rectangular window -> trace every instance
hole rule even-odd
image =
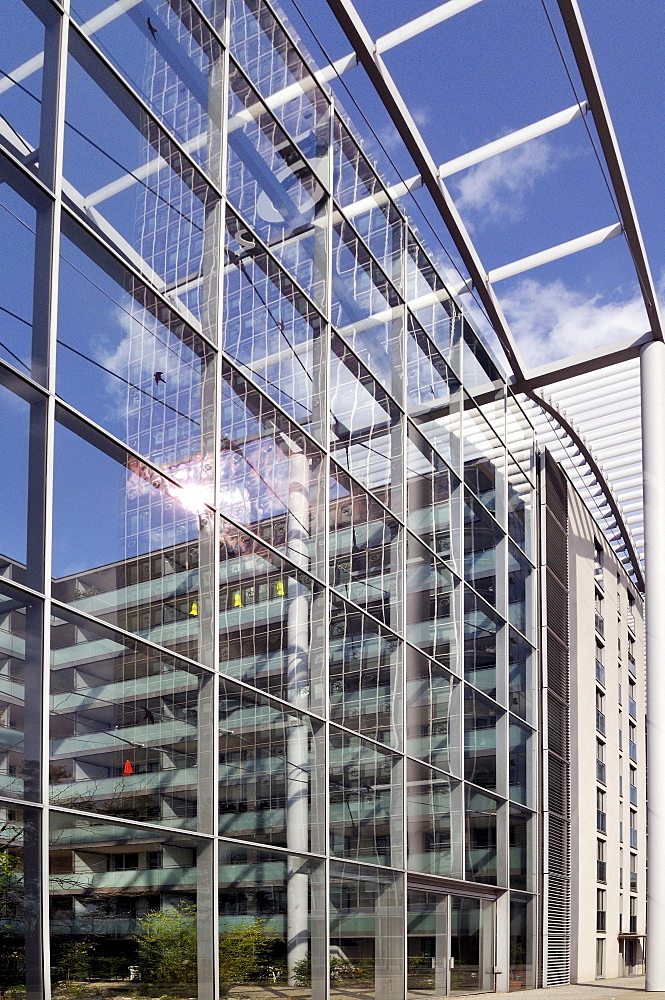
[[[597,918],[596,927],[597,931],[606,931],[606,890],[602,889],[597,889]]]
[[[597,881],[602,882],[606,882],[606,842],[599,838],[597,841]]]
[[[605,944],[605,939],[599,937],[596,941],[596,970],[595,974],[596,978],[604,978],[604,966]]]

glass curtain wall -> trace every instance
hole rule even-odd
[[[251,987],[253,995],[326,997],[351,990],[397,1000],[410,988],[436,995],[493,990],[495,899],[509,892],[511,989],[533,985],[533,907],[536,831],[533,564],[533,430],[399,206],[392,203],[345,115],[317,79],[294,34],[265,0],[3,0],[0,17],[0,463],[0,988],[36,999],[50,980],[56,996],[213,997]]]

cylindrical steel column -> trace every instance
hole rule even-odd
[[[641,358],[642,447],[644,488],[644,522],[646,594],[647,743],[648,747],[648,772],[647,776],[648,816],[647,968],[646,991],[665,991],[665,842],[665,796],[662,784],[665,767],[665,342],[653,341],[642,349]]]
[[[298,968],[307,958],[309,950],[308,911],[308,872],[303,867],[302,855],[308,851],[309,815],[309,783],[308,753],[309,733],[306,723],[293,718],[288,729],[286,773],[286,819],[288,848],[299,853],[302,857],[290,857],[288,862],[287,889],[287,970],[289,987],[299,985]],[[287,685],[289,701],[296,706],[307,707],[309,683],[309,590],[295,577],[288,581],[287,635],[288,639],[288,672]],[[305,452],[293,450],[289,459],[289,507],[287,523],[287,555],[297,567],[307,570],[309,566],[309,461]]]

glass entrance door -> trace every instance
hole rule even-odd
[[[407,991],[410,998],[424,997],[433,998],[493,991],[495,987],[493,971],[493,937],[494,901],[412,889],[407,895],[407,930],[408,938]]]

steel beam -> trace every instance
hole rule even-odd
[[[601,370],[620,363],[639,357],[642,347],[653,339],[652,334],[648,332],[640,337],[619,342],[615,344],[552,362],[546,365],[527,370],[522,379],[512,379],[509,383],[513,392],[518,393],[523,392],[529,394],[535,389],[554,384],[578,376]]]
[[[481,0],[446,0],[448,1],[381,37],[376,41],[375,50],[379,54],[395,47],[457,14],[477,4]]]
[[[623,226],[639,281],[654,339],[663,340],[663,327],[656,293],[624,165],[600,79],[579,8],[577,0],[558,0],[558,5],[584,87],[615,193]]]
[[[623,232],[621,223],[617,223],[566,242],[490,271],[488,275],[488,281],[492,284],[570,255],[615,238]]]
[[[366,29],[351,0],[328,0],[329,5],[339,22],[384,105],[397,131],[409,152],[438,212],[451,235],[513,372],[518,378],[523,376],[523,368],[518,349],[502,310],[489,282],[481,261],[450,195],[438,173],[438,169],[400,93]]]
[[[588,110],[588,104],[583,102],[513,132],[444,163],[439,168],[439,175],[444,178],[461,171],[557,129],[584,116]]]

